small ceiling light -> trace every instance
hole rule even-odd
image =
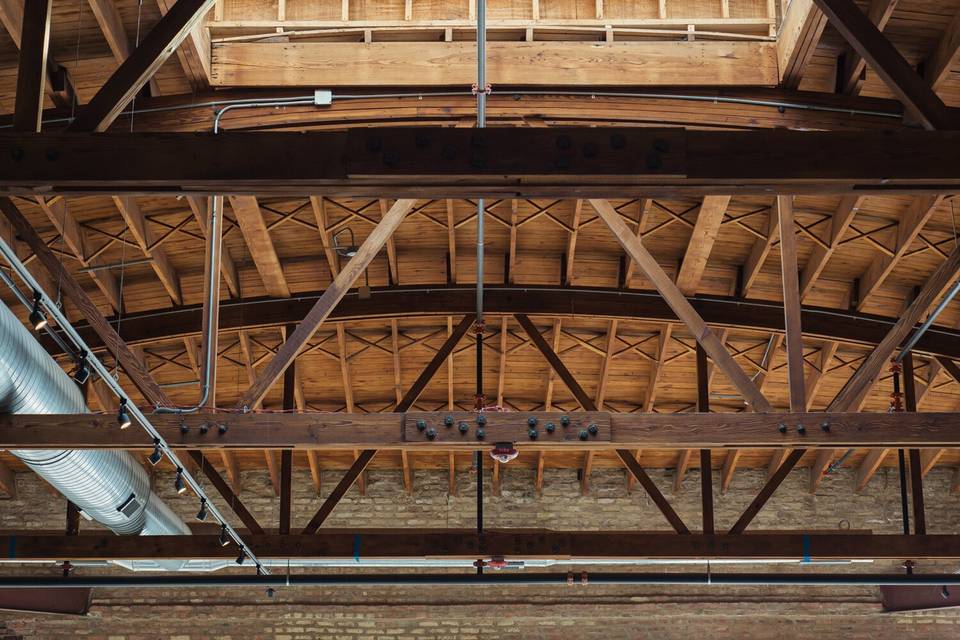
[[[258,562],[256,565],[256,572],[258,576],[266,575],[263,568],[262,565]]]
[[[157,437],[154,440],[154,449],[152,453],[148,458],[149,463],[155,466],[162,460],[163,454],[162,450],[160,446],[160,441]]]
[[[120,405],[117,416],[117,421],[120,429],[127,429],[131,424],[131,419],[126,409],[127,407],[127,399],[121,399]]]
[[[90,371],[87,362],[87,352],[84,351],[80,353],[75,371],[73,373],[73,379],[77,384],[82,385],[86,383],[90,376]]]
[[[244,547],[240,547],[240,552],[235,562],[239,565],[243,565],[246,557]]]
[[[227,524],[222,524],[219,536],[219,542],[222,547],[228,546],[230,543],[230,539],[227,528]]]
[[[344,257],[354,257],[358,252],[358,246],[356,245],[354,233],[350,227],[346,227],[333,234],[334,247],[333,247],[337,254]],[[350,243],[347,245],[343,245],[339,244],[339,237],[345,233],[348,233],[350,237]]]
[[[196,516],[196,519],[201,522],[205,521],[207,517],[206,502],[206,498],[201,498],[200,503],[200,508]]]
[[[187,488],[185,481],[184,482],[183,469],[178,467],[174,486],[178,494],[182,494],[186,492]]]
[[[40,331],[49,324],[47,319],[41,308],[42,296],[39,291],[34,291],[33,306],[29,316],[29,322],[35,331]]]

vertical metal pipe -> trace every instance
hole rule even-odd
[[[909,504],[907,494],[906,463],[904,449],[900,448],[898,452],[899,479],[903,533],[908,536],[910,532]],[[893,374],[893,392],[896,397],[900,394],[900,374],[898,369],[894,367]]]
[[[483,312],[484,258],[484,233],[485,203],[483,197],[477,200],[477,242],[476,249],[477,271],[476,304],[477,346],[476,394],[478,411],[483,409],[483,336],[484,316]],[[486,0],[476,0],[477,24],[477,129],[485,128],[486,90],[486,62],[485,58],[486,38]],[[477,534],[483,534],[483,451],[475,452],[477,492]],[[477,563],[477,574],[483,574],[482,561]]]

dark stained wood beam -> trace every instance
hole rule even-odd
[[[814,0],[830,21],[858,54],[862,56],[893,93],[916,114],[925,128],[930,129],[948,130],[954,128],[954,119],[942,101],[888,40],[852,0]]]
[[[76,100],[76,93],[72,81],[66,68],[56,62],[48,53],[45,74],[44,90],[57,108],[68,108],[74,105]],[[0,0],[0,22],[9,35],[15,46],[20,49],[22,45],[22,35],[24,0]]]
[[[624,449],[619,449],[615,452],[629,471],[645,489],[651,499],[677,533],[682,534],[691,533],[682,520],[638,462],[631,451]]]
[[[178,192],[190,195],[220,191],[302,195],[306,190],[332,196],[392,195],[416,197],[568,197],[572,191],[590,198],[797,193],[949,193],[960,184],[960,131],[794,131],[790,130],[738,131],[628,128],[496,128],[482,129],[387,127],[305,132],[242,132],[214,134],[109,134],[92,138],[64,133],[34,134],[0,132],[0,145],[15,152],[0,155],[0,190],[49,196],[65,192],[103,193],[117,195]],[[488,151],[479,169],[470,164],[471,137]],[[595,157],[563,153],[560,147],[604,149]],[[439,149],[452,149],[453,161],[442,158]],[[328,150],[319,159],[315,149]],[[372,154],[370,147],[389,151]]]
[[[924,76],[934,90],[938,89],[951,75],[951,71],[960,56],[960,11],[958,11],[945,30],[933,52],[923,63]]]
[[[487,417],[488,434],[498,433],[524,450],[698,449],[760,448],[773,449],[801,447],[831,449],[855,447],[867,449],[916,448],[960,448],[960,413],[907,412],[896,416],[888,413],[702,413],[664,414],[581,412],[492,412]],[[476,417],[472,412],[444,411],[409,414],[378,413],[364,414],[324,413],[287,414],[269,413],[194,415],[151,415],[151,422],[173,449],[220,450],[287,448],[302,450],[333,449],[352,452],[357,449],[457,450],[464,453],[490,447],[471,439],[440,435],[434,443],[416,429],[417,419],[441,426],[445,416],[473,423]],[[0,415],[0,449],[152,449],[152,442],[142,431],[119,429],[113,414],[27,415]],[[573,434],[541,432],[536,442],[528,439],[526,418],[533,415],[542,423],[559,423],[562,415],[568,415],[572,425],[590,424],[609,425],[609,432],[582,442],[573,427]],[[779,424],[808,425],[803,435],[792,428],[780,434]],[[210,425],[227,428],[222,434]]]
[[[63,265],[62,261],[56,256],[9,198],[0,197],[0,211],[13,226],[20,239],[28,245],[52,277],[53,281],[58,282],[64,295],[75,305],[115,358],[133,383],[150,403],[160,406],[171,406],[171,400],[154,379],[147,368],[107,321],[74,278]]]
[[[856,51],[849,47],[843,55],[843,61],[837,84],[838,92],[850,95],[858,95],[865,80],[866,62]],[[867,17],[876,27],[878,31],[882,32],[891,18],[899,0],[871,0],[866,13]]]
[[[596,411],[597,407],[593,400],[585,391],[560,358],[533,323],[526,315],[516,313],[515,317],[517,321],[531,339],[534,344],[548,362],[551,368],[569,389],[583,409],[587,411]]]
[[[437,372],[472,326],[475,318],[467,314],[459,323],[436,352],[431,360],[396,406],[396,412],[404,412],[410,409]]]
[[[777,43],[778,51],[779,71],[781,78],[781,85],[786,88],[795,89],[799,87],[806,67],[813,56],[827,23],[827,18],[817,7],[812,0],[793,0],[785,7]]]
[[[703,527],[703,534],[711,534],[715,533],[712,474],[712,451],[708,448],[700,449],[701,500]],[[698,343],[696,353],[697,393],[697,411],[701,413],[709,413],[709,379],[707,354]]]
[[[653,284],[670,307],[691,332],[698,343],[702,345],[717,367],[724,373],[755,411],[768,412],[773,409],[762,393],[736,362],[721,342],[699,315],[673,281],[635,235],[631,233],[627,226],[607,200],[590,199],[590,203],[624,249]]]
[[[352,485],[363,472],[378,451],[372,449],[368,449],[361,452],[344,476],[324,502],[302,532],[303,535],[315,534]]]
[[[85,106],[80,109],[74,122],[67,128],[71,131],[105,131],[130,101],[152,77],[214,4],[216,0],[178,0],[146,35],[136,50],[131,53]]]
[[[399,199],[390,209],[348,262],[298,325],[296,330],[288,336],[275,355],[238,402],[236,407],[246,411],[260,401],[318,329],[339,302],[381,249],[415,204],[417,200]]]
[[[776,196],[773,213],[779,216],[782,287],[783,292],[787,357],[788,385],[791,412],[804,412],[806,401],[802,333],[800,309],[799,277],[797,255],[797,247],[793,198],[789,196]]]
[[[758,532],[739,536],[630,531],[613,532],[485,529],[481,540],[474,529],[325,529],[311,535],[243,535],[259,557],[264,558],[431,558],[468,559],[495,556],[508,559],[536,557],[553,558],[725,559],[898,560],[905,558],[955,560],[960,557],[960,535],[915,535],[812,531],[801,533]],[[65,557],[80,560],[144,559],[235,558],[236,546],[221,547],[215,533],[186,536],[120,536],[98,533],[64,536],[60,530],[32,535],[22,531],[0,533],[0,547],[8,551],[9,560],[29,561],[33,560],[60,561]]]
[[[208,462],[200,451],[189,450],[189,457],[217,490],[226,503],[234,512],[249,531],[257,535],[262,535],[264,531],[256,519],[213,466]]]
[[[804,450],[798,449],[791,452],[773,475],[766,483],[759,493],[728,532],[731,536],[741,534],[759,512],[804,454]]]
[[[88,0],[89,6],[116,61],[121,64],[130,56],[131,52],[130,42],[127,36],[118,8],[113,0]],[[156,78],[150,77],[149,82],[151,96],[161,96]]]
[[[870,354],[829,405],[828,411],[837,412],[848,411],[858,403],[869,390],[884,364],[914,329],[915,325],[926,313],[950,284],[960,275],[960,248],[956,248],[926,282],[920,292],[887,335]]]
[[[43,112],[44,90],[47,73],[47,61],[53,0],[30,0],[24,6],[17,80],[14,119],[14,128],[19,131],[30,132],[40,132]]]

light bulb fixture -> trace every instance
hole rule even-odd
[[[219,542],[222,547],[228,546],[230,543],[230,537],[228,533],[227,526],[226,524],[222,524],[219,536]]]
[[[235,562],[236,562],[237,565],[243,565],[246,558],[246,556],[245,551],[243,547],[240,547],[240,551],[238,556]]]
[[[86,383],[90,376],[90,371],[87,362],[87,351],[82,351],[78,357],[76,369],[73,371],[72,377],[77,384],[82,385]]]
[[[42,294],[38,291],[34,291],[32,310],[29,315],[29,321],[34,330],[39,331],[48,325],[48,320],[43,312],[41,308]]]
[[[185,481],[184,482],[183,469],[178,467],[174,486],[178,494],[182,494],[186,492],[187,488]]]
[[[202,497],[200,501],[200,509],[196,515],[196,519],[201,522],[205,521],[207,517],[206,503],[206,499]]]
[[[149,463],[155,466],[162,460],[163,454],[160,444],[160,440],[156,437],[154,440],[154,450],[148,458]]]
[[[350,227],[346,227],[334,233],[333,237],[334,249],[338,255],[345,257],[354,257],[358,252],[358,247],[356,244],[354,233]],[[350,243],[347,245],[343,245],[339,244],[339,237],[345,233],[348,233],[350,237]]]
[[[266,575],[265,574],[265,573],[262,566],[259,562],[257,563],[256,564],[256,572],[258,576]]]
[[[120,429],[127,429],[131,424],[131,419],[126,409],[127,407],[127,399],[123,398],[120,403],[117,416],[117,421]]]

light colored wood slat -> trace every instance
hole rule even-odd
[[[322,493],[322,470],[318,452],[315,450],[308,450],[307,453],[308,464],[310,469],[311,480],[314,487],[315,493],[319,497]]]
[[[959,10],[946,28],[935,49],[924,63],[924,74],[931,87],[936,90],[950,77],[950,73],[960,55],[960,12]]]
[[[879,468],[889,449],[871,449],[858,468],[857,474],[856,491],[859,492],[863,491],[870,480]]]
[[[451,496],[457,496],[456,467],[455,453],[451,451],[452,452],[448,452],[448,494]]]
[[[689,467],[693,452],[692,448],[679,451],[675,472],[673,489],[675,494],[679,493],[682,488],[685,475]]]
[[[505,379],[507,359],[507,349],[508,323],[507,316],[502,316],[500,326],[499,364],[498,369],[497,400],[497,406],[504,407],[504,397]]]
[[[446,201],[449,261],[449,276],[451,283],[457,284],[457,260],[456,237],[456,225],[454,203],[453,199],[447,199]]]
[[[553,408],[553,401],[554,387],[556,375],[554,369],[550,367],[548,373],[544,406],[545,411],[551,411]],[[552,336],[552,346],[554,353],[559,352],[560,348],[560,339],[562,334],[561,325],[562,320],[558,317],[553,319]]]
[[[700,85],[711,84],[769,86],[778,82],[775,44],[766,42],[704,41],[688,42],[514,42],[491,41],[487,43],[487,72],[490,83],[518,85]],[[211,84],[218,87],[239,86],[286,86],[315,87],[317,77],[324,77],[324,86],[432,86],[472,83],[476,77],[473,42],[286,43],[213,43]]]
[[[518,201],[515,199],[511,199],[511,212],[509,234],[508,265],[508,282],[512,284],[515,280],[517,243],[518,223]]]
[[[187,36],[176,50],[180,64],[192,88],[196,92],[208,90],[211,71],[211,65],[210,52],[211,46],[209,30],[201,24],[193,27]],[[171,8],[175,0],[156,0],[161,15],[165,15]]]
[[[329,228],[329,220],[326,211],[325,201],[323,197],[311,196],[310,201],[316,220],[321,238],[323,249],[332,277],[336,277],[339,272],[339,259],[333,247],[333,241],[327,229]]]
[[[151,265],[161,283],[175,305],[182,305],[182,298],[180,280],[165,251],[161,246],[151,249],[156,239],[154,234],[133,196],[114,196],[113,200],[131,233],[145,255],[151,259]]]
[[[779,229],[779,218],[772,209],[768,221],[766,239],[755,239],[747,260],[743,267],[743,291],[746,296],[755,283],[774,244],[778,237]]]
[[[787,6],[780,26],[777,44],[780,81],[781,86],[790,89],[797,89],[800,85],[804,71],[818,45],[827,20],[823,13],[817,8],[813,0],[793,0]]]
[[[574,206],[572,222],[571,223],[572,231],[570,231],[567,245],[566,270],[564,282],[569,285],[573,285],[575,281],[574,278],[574,269],[575,255],[583,203],[583,199],[577,199]]]
[[[717,366],[722,370],[750,404],[758,411],[767,412],[773,409],[759,390],[733,359],[719,340],[636,236],[632,234],[619,215],[606,200],[590,200],[592,205],[613,233],[622,246],[637,263],[639,267],[651,281],[667,303],[707,352]]]
[[[239,227],[249,249],[255,265],[269,295],[277,297],[290,297],[290,291],[281,265],[258,203],[256,196],[230,196],[230,202]]]
[[[391,236],[386,242],[388,263],[390,278],[390,283],[393,285],[399,284],[399,270],[396,249],[394,240]],[[390,206],[388,200],[380,198],[379,203],[381,215],[381,219],[386,216]]]
[[[814,286],[815,282],[826,266],[829,260],[839,245],[840,241],[852,222],[863,201],[863,197],[853,196],[843,196],[838,206],[834,211],[829,222],[829,237],[828,248],[816,243],[801,275],[800,286],[801,301],[807,298]]]
[[[731,199],[729,196],[706,196],[700,208],[696,223],[688,243],[677,279],[677,285],[681,292],[688,296],[695,295],[712,249],[717,238],[724,215]]]
[[[129,41],[120,15],[115,3],[111,0],[88,0],[91,10],[110,49],[118,63],[121,63],[129,57],[131,51]],[[149,84],[152,97],[161,95],[158,84],[155,78],[151,78]]]
[[[590,481],[594,460],[595,453],[593,450],[589,450],[584,453],[583,463],[581,470],[581,494],[585,496],[589,495],[590,489]]]
[[[614,319],[609,321],[607,331],[606,352],[601,364],[601,370],[598,385],[595,404],[598,410],[604,411],[604,401],[611,368],[613,364],[613,354],[616,344],[616,338],[618,327],[618,320]]]
[[[733,478],[739,460],[742,454],[742,450],[738,449],[734,449],[727,452],[721,472],[721,493],[725,494],[728,490]]]
[[[648,211],[651,199],[643,198],[639,200],[638,212],[638,216],[635,235],[639,238],[642,238],[646,221]],[[633,259],[627,254],[627,265],[624,277],[624,286],[628,289],[636,269],[636,265]]]
[[[875,294],[884,281],[904,257],[911,245],[934,214],[937,208],[943,201],[943,196],[922,196],[913,199],[898,225],[894,256],[877,255],[860,279],[860,300],[858,304],[858,309],[862,309],[871,295]]]
[[[812,408],[818,393],[825,379],[825,373],[829,369],[830,363],[837,351],[839,343],[835,341],[827,341],[822,347],[819,356],[819,369],[815,369],[810,372],[805,382],[806,395],[805,410],[809,412]]]
[[[665,324],[661,329],[658,341],[657,357],[655,361],[651,362],[650,367],[647,384],[644,391],[644,400],[643,405],[645,413],[651,413],[654,409],[657,393],[660,387],[659,383],[662,375],[668,353],[668,346],[670,342],[673,328],[673,324]]]
[[[65,245],[80,261],[83,266],[94,266],[86,260],[87,251],[85,233],[70,211],[66,199],[61,197],[53,200],[47,200],[43,198],[37,198],[38,205],[61,235]],[[116,279],[108,269],[88,272],[91,278],[114,310],[118,312],[121,308],[121,295]]]
[[[355,409],[352,380],[351,369],[348,357],[348,347],[345,329],[343,323],[337,323],[336,328],[340,369],[346,409],[347,413],[353,413]]]

